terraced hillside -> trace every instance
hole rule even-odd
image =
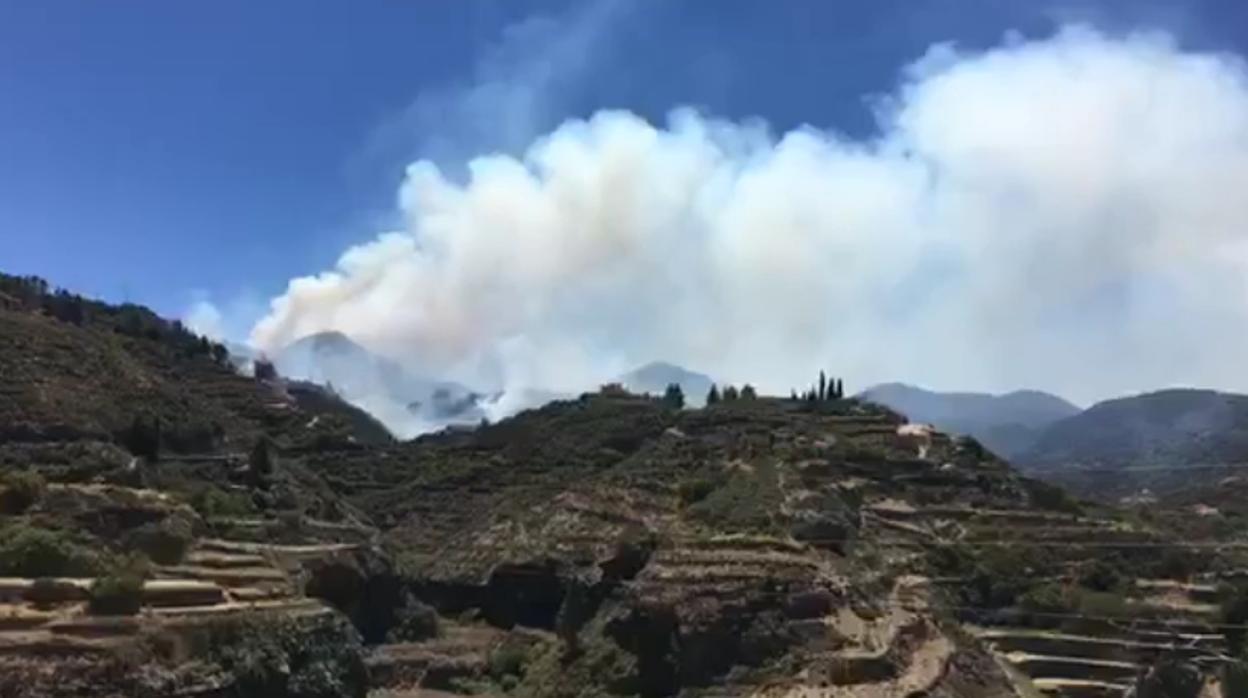
[[[1212,681],[1223,657],[1210,588],[1162,580],[1194,569],[1237,564],[1234,546],[1195,552],[1177,573],[1168,551],[1188,552],[1163,527],[1076,502],[1055,488],[1023,478],[976,444],[909,424],[886,410],[848,400],[825,404],[765,399],[725,403],[699,410],[673,411],[650,399],[601,393],[541,408],[474,432],[436,435],[372,453],[315,455],[308,464],[380,525],[413,594],[451,621],[450,637],[493,638],[460,653],[438,650],[446,635],[384,648],[377,656],[390,689],[573,695],[589,690],[627,694],[800,695],[1121,695],[1156,663],[1175,654],[1195,660]],[[500,671],[491,658],[511,641],[508,671]]]
[[[55,305],[0,299],[0,415],[0,696],[518,696],[967,697],[1241,695],[1248,594],[1234,588],[1248,568],[1248,538],[1195,509],[1118,509],[1075,501],[1058,488],[1025,478],[971,439],[955,439],[860,400],[734,399],[687,411],[613,386],[472,430],[453,430],[401,443],[374,434],[328,391],[241,376],[174,326],[134,333],[106,307],[91,321]]]

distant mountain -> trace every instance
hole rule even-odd
[[[455,423],[476,423],[486,415],[479,404],[483,396],[456,382],[436,380],[413,374],[396,362],[373,353],[341,332],[322,332],[299,339],[280,350],[272,359],[279,374],[326,385],[349,401],[369,411],[397,434],[408,436],[434,426]]]
[[[859,397],[881,404],[904,414],[913,421],[933,424],[942,430],[974,436],[991,450],[1008,459],[1012,459],[1029,450],[1045,429],[1056,422],[1080,413],[1078,407],[1055,395],[1033,390],[1022,390],[1000,395],[966,392],[936,392],[901,383],[880,384],[861,393]]]
[[[1171,389],[1101,402],[1079,414],[1056,423],[1046,431],[1022,457],[1021,462],[1035,467],[1054,468],[1088,466],[1130,466],[1236,462],[1248,460],[1248,396],[1209,390]]]
[[[713,383],[711,377],[665,362],[652,362],[636,369],[620,377],[619,382],[631,392],[640,394],[645,393],[661,395],[671,383],[675,383],[680,385],[688,404],[702,405]]]
[[[1039,476],[1086,496],[1109,500],[1165,495],[1191,489],[1203,497],[1217,497],[1218,482],[1241,472],[1224,466],[1248,463],[1248,396],[1197,389],[1171,389],[1100,402],[1079,415],[1054,423],[1016,462]]]

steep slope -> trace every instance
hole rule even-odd
[[[235,373],[225,350],[138,306],[113,306],[50,290],[39,279],[0,277],[0,696],[67,696],[364,695],[367,677],[359,634],[376,625],[359,613],[358,593],[342,593],[340,579],[384,579],[388,562],[375,545],[368,519],[302,464],[302,454],[321,449],[362,450],[393,441],[374,420],[317,386],[251,379]]]
[[[859,397],[884,405],[904,414],[912,421],[931,424],[945,431],[973,436],[997,453],[1007,458],[1013,458],[1029,449],[1045,428],[1058,421],[1079,414],[1079,408],[1056,396],[1039,391],[1023,390],[1000,395],[958,392],[935,392],[900,383],[877,385],[865,391]]]

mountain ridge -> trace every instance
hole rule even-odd
[[[1055,395],[1037,390],[1017,390],[1002,394],[933,391],[902,383],[884,383],[864,390],[858,396],[885,405],[902,413],[914,421],[932,424],[944,430],[974,436],[995,452],[1011,459],[1026,451],[1043,430],[1055,422],[1078,413],[1079,407]]]

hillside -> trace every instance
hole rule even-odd
[[[1083,492],[1106,497],[1120,497],[1143,491],[1166,492],[1193,484],[1193,479],[1210,485],[1223,475],[1218,466],[1248,463],[1248,396],[1206,390],[1172,389],[1101,402],[1082,413],[1054,424],[1018,460],[1024,467]]]
[[[1168,522],[1153,526],[1071,500],[1058,489],[1022,477],[972,442],[905,426],[896,414],[853,399],[821,403],[762,398],[675,412],[655,400],[609,391],[544,406],[479,430],[429,436],[376,453],[324,454],[309,465],[375,521],[411,592],[438,611],[441,625],[436,637],[382,645],[371,658],[375,680],[392,688],[524,695],[941,696],[1119,696],[1179,641],[1169,628],[1204,637],[1183,656],[1213,658],[1222,648],[1208,581],[1185,587],[1196,570],[1239,570],[1248,559],[1237,550],[1171,548]],[[506,649],[509,668],[498,669],[500,647]]]
[[[398,442],[376,433],[330,390],[303,383],[243,377],[209,344],[150,314],[150,333],[113,325],[118,309],[96,303],[89,319],[54,311],[25,283],[0,311],[0,384],[7,430],[0,444],[0,696],[380,697],[750,696],[756,698],[964,698],[1118,696],[1172,664],[1218,696],[1222,668],[1241,637],[1221,630],[1218,583],[1248,568],[1246,550],[1234,539],[1240,510],[1206,513],[1200,530],[1185,524],[1186,501],[1147,515],[1075,501],[1058,488],[1024,477],[975,441],[912,425],[887,408],[859,400],[726,399],[707,408],[683,409],[612,386],[473,429],[455,429]]]
[[[877,385],[861,393],[860,397],[884,405],[904,414],[914,422],[931,424],[948,432],[973,436],[999,455],[1011,459],[1027,451],[1046,428],[1060,420],[1078,414],[1079,408],[1056,396],[1039,391],[1023,390],[1000,395],[964,392],[937,392],[899,383]]]

